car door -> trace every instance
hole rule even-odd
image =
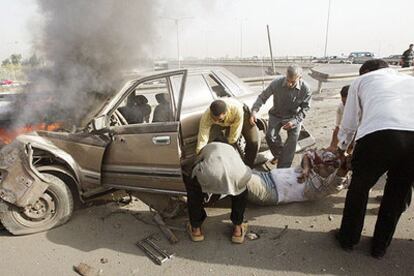
[[[182,107],[180,115],[182,146],[182,164],[185,169],[190,169],[195,157],[195,150],[196,146],[200,120],[202,115],[214,99],[212,92],[210,89],[202,72],[192,72],[187,76],[185,88],[185,93],[183,94]],[[180,81],[182,80],[176,77],[172,78],[173,82],[173,89],[178,90]]]
[[[173,191],[184,192],[185,188],[182,179],[180,159],[181,155],[180,147],[179,126],[180,101],[182,97],[187,71],[181,70],[148,77],[137,82],[134,88],[129,90],[114,109],[110,116],[123,124],[109,127],[112,140],[105,152],[102,169],[102,179],[105,186],[120,188],[130,190],[154,190],[169,192]],[[171,83],[171,77],[181,77],[181,86],[178,95],[174,95]]]

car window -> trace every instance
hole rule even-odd
[[[231,97],[231,93],[227,92],[225,87],[217,81],[216,77],[212,74],[209,74],[204,76],[211,90],[216,96],[217,97]]]
[[[224,86],[225,84],[229,90],[230,88],[231,93],[236,96],[242,94],[242,90],[238,84],[228,75],[222,71],[216,71],[215,74],[224,82]]]
[[[123,117],[128,125],[135,124],[142,124],[164,122],[174,121],[173,104],[172,106],[171,101],[168,83],[166,78],[160,78],[140,83],[132,93],[130,93],[117,109]]]
[[[210,104],[214,99],[210,90],[203,76],[201,75],[188,75],[186,82],[185,89],[182,106],[182,111],[188,110],[199,106],[206,105]],[[181,82],[181,78],[173,77],[172,80],[172,86],[176,88],[173,89],[177,89]]]

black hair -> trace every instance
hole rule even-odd
[[[341,97],[345,98],[346,97],[348,96],[348,92],[350,85],[345,85],[347,86],[343,86],[340,92]]]
[[[414,45],[414,44],[410,44],[409,47],[413,47]]]
[[[367,61],[360,67],[359,72],[359,74],[362,75],[369,72],[384,68],[388,68],[389,66],[387,62],[385,60],[381,59],[372,59]]]
[[[227,107],[225,102],[221,100],[216,100],[212,102],[210,106],[210,110],[213,116],[219,116],[221,114],[226,112]]]

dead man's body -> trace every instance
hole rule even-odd
[[[249,201],[261,205],[277,205],[285,203],[307,201],[320,199],[332,194],[337,193],[348,186],[350,181],[350,175],[346,164],[341,164],[336,155],[327,150],[321,149],[319,150],[310,150],[304,153],[300,167],[275,169],[268,172],[261,172],[254,170],[251,178],[247,185]]]

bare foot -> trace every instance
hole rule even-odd
[[[192,234],[195,236],[200,236],[202,235],[201,228],[199,227],[195,228],[192,228]]]
[[[241,225],[234,225],[233,232],[233,236],[239,237],[242,236],[242,229]]]

